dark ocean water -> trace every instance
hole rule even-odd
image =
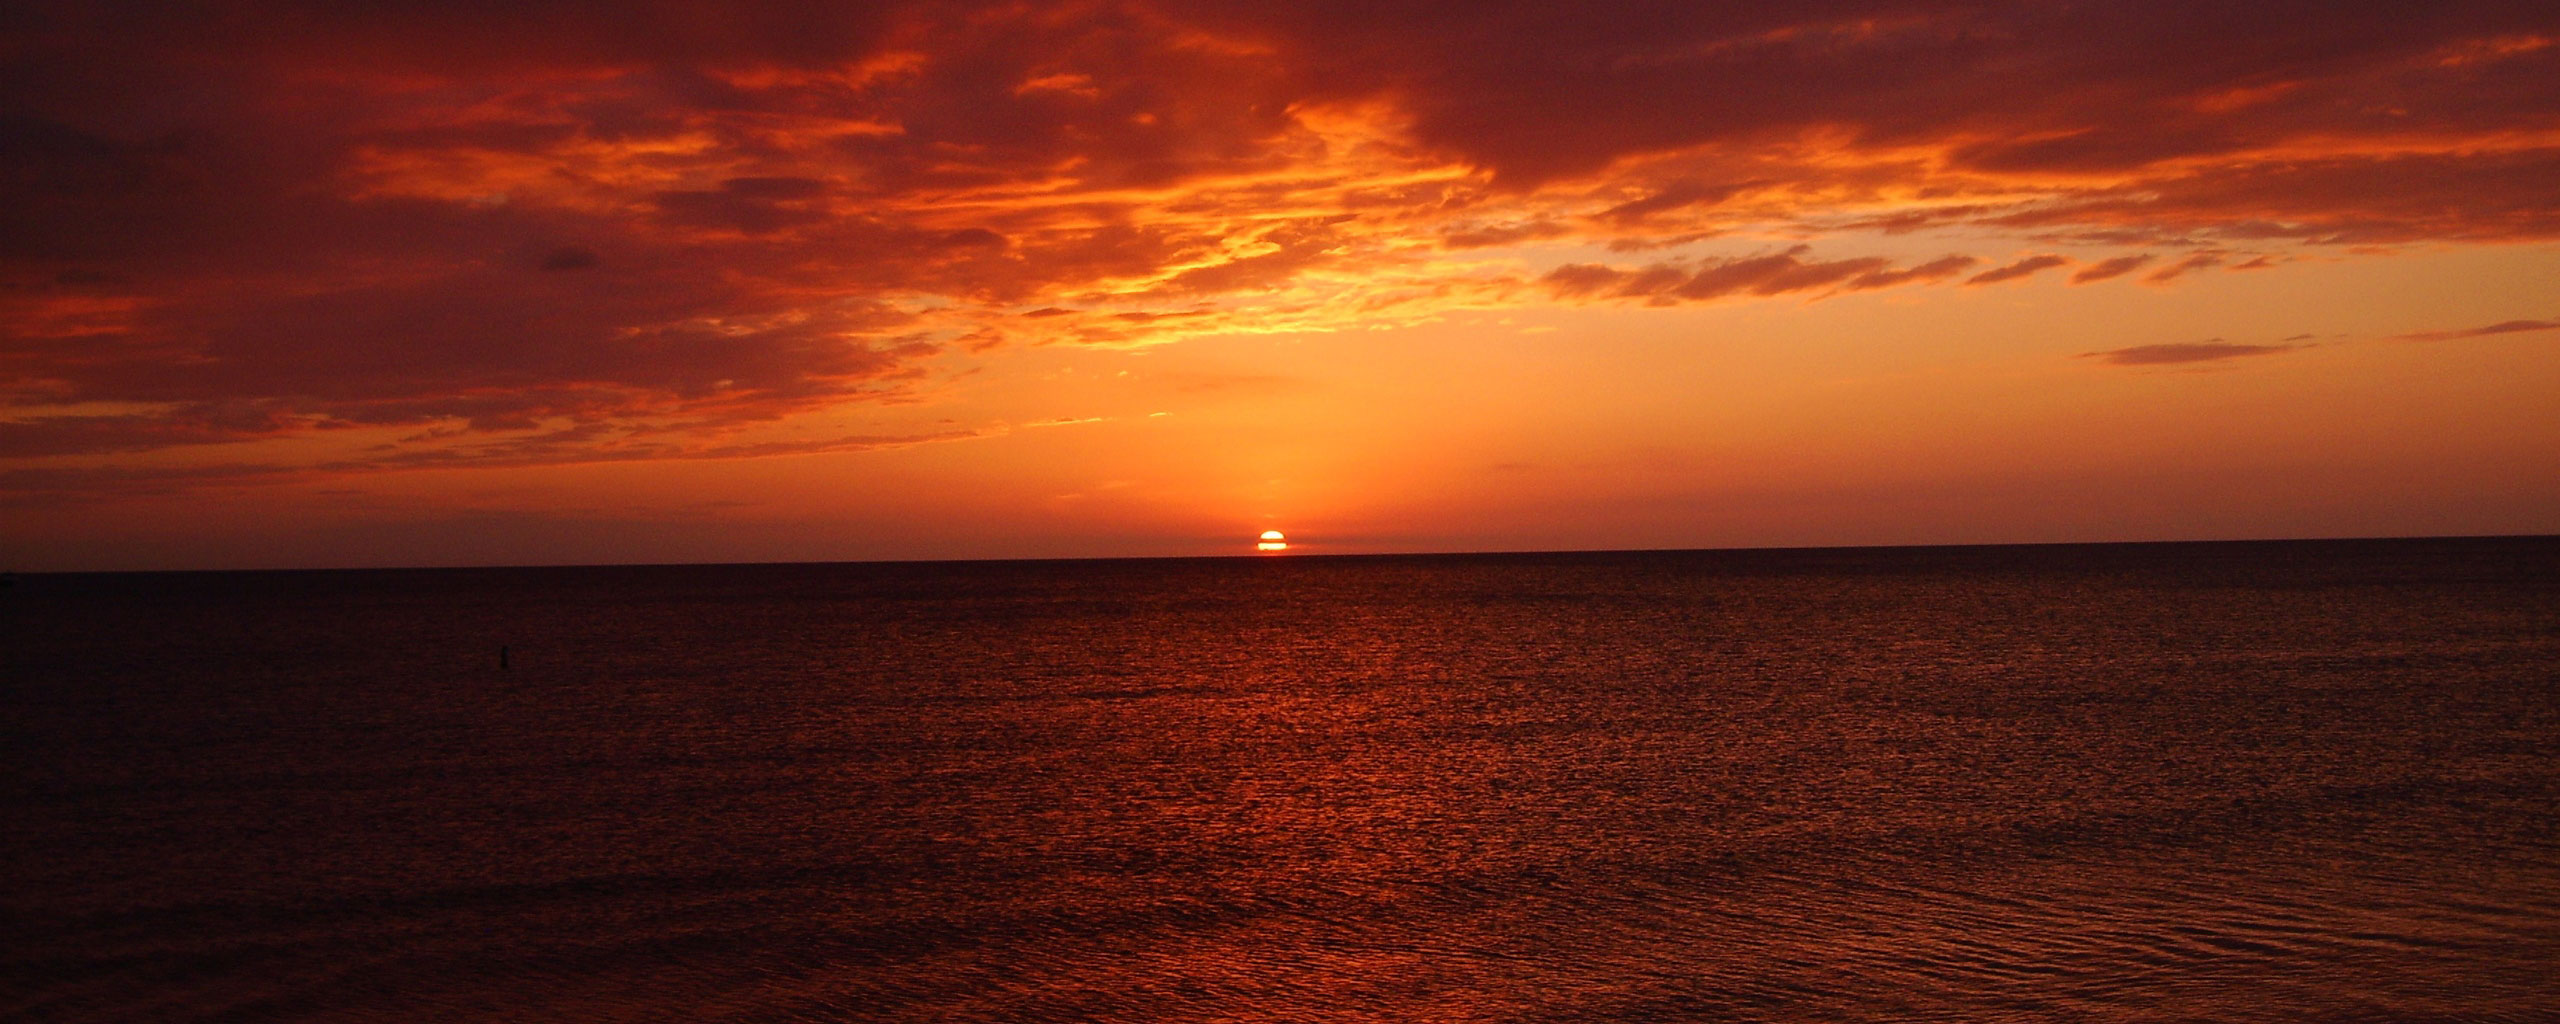
[[[0,1019],[36,1021],[2560,1021],[2560,540],[2510,540],[1319,559],[33,576],[2,592],[6,779]]]

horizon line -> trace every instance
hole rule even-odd
[[[1788,553],[2193,546],[2482,541],[2560,541],[2560,533],[2505,534],[2385,535],[1951,543],[1916,543],[1678,547],[1435,550],[1351,552],[1241,552],[1230,554],[996,557],[670,562],[477,563],[444,565],[358,565],[207,568],[0,570],[0,577],[256,573],[462,572],[491,570],[721,568],[807,566],[988,565],[1085,562],[1276,561],[1596,555]]]

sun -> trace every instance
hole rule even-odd
[[[1285,536],[1280,530],[1266,530],[1261,533],[1257,545],[1257,551],[1270,552],[1285,551],[1288,547]]]

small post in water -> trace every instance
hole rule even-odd
[[[499,667],[503,670],[509,669],[509,648],[505,645],[501,645],[499,652]]]

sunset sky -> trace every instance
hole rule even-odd
[[[0,24],[0,568],[20,570],[1245,554],[1267,528],[1309,553],[2560,532],[2560,5],[2280,3],[838,3],[460,2],[410,7],[248,0],[235,3],[18,5]]]

